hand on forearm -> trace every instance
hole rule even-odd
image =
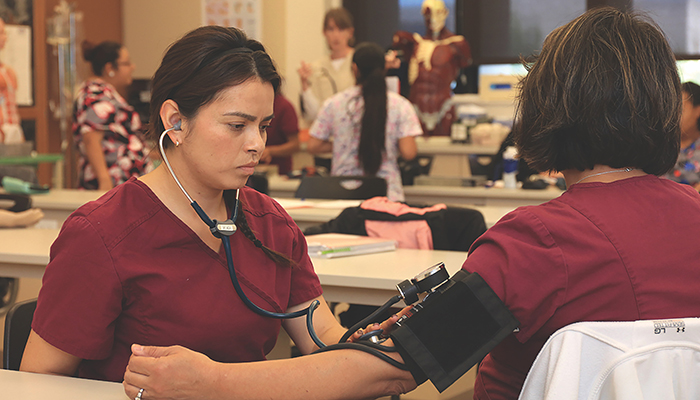
[[[158,400],[163,399],[174,400],[199,399],[203,398],[212,399],[216,397],[212,391],[217,377],[216,370],[217,363],[200,353],[195,352],[180,346],[164,347],[148,347],[133,345],[131,358],[125,372],[123,385],[127,394],[131,398],[135,398],[140,388],[144,389],[144,398]]]

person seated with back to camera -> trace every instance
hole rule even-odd
[[[399,156],[408,161],[416,157],[417,149],[415,138],[423,133],[415,111],[409,101],[398,94],[388,91],[385,79],[386,58],[383,50],[379,45],[372,43],[362,43],[356,47],[353,59],[352,68],[356,78],[356,85],[328,99],[323,106],[310,130],[310,137],[306,150],[313,154],[333,152],[331,175],[338,176],[364,175],[384,178],[387,182],[387,197],[393,201],[404,201],[404,194],[397,160]]]
[[[682,93],[683,99],[682,103],[681,124],[681,134],[680,151],[678,159],[672,170],[668,172],[665,176],[673,181],[693,186],[696,190],[700,190],[700,85],[693,82],[686,82],[682,84]]]

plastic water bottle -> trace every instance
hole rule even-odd
[[[504,188],[515,189],[517,184],[516,176],[518,172],[517,167],[518,169],[517,151],[514,146],[508,146],[503,154],[503,174]]]

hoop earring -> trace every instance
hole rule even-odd
[[[176,147],[179,147],[180,143],[179,141],[176,141],[175,144]]]

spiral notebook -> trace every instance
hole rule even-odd
[[[316,235],[307,236],[308,253],[311,257],[332,258],[381,252],[392,251],[396,249],[396,241],[388,239],[346,234],[328,233]]]

